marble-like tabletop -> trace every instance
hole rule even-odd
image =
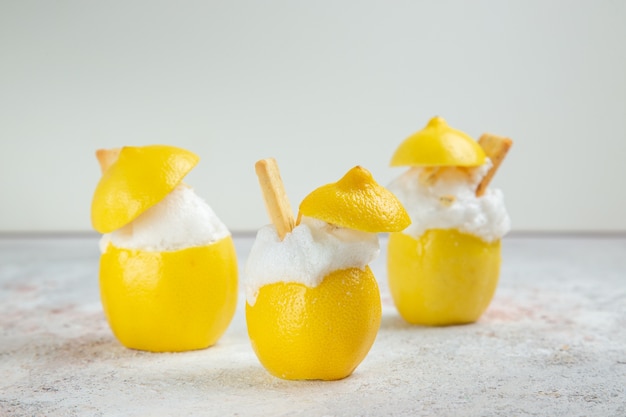
[[[407,325],[393,307],[386,282],[385,261],[386,238],[381,239],[381,255],[371,266],[380,283],[384,317],[376,342],[365,359],[351,377],[335,382],[280,380],[266,373],[253,353],[246,332],[242,291],[234,320],[217,345],[202,351],[157,354],[125,349],[114,338],[104,318],[98,294],[98,238],[94,236],[38,237],[0,236],[0,416],[366,416],[626,416],[626,237],[516,236],[504,238],[501,281],[492,304],[479,322],[471,325],[432,328]],[[235,235],[241,275],[253,239],[253,235]]]

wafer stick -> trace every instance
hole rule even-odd
[[[267,211],[271,221],[276,228],[279,237],[282,241],[286,234],[292,231],[294,227],[294,217],[287,197],[276,161],[272,158],[256,161],[255,168],[256,172],[264,199]]]
[[[96,157],[100,165],[102,174],[117,160],[120,152],[122,148],[113,148],[111,149],[98,149],[96,152]]]
[[[479,184],[476,190],[476,196],[478,197],[483,196],[492,179],[505,157],[513,143],[511,139],[489,134],[483,134],[478,141],[479,145],[482,147],[486,154],[491,160],[493,165]]]

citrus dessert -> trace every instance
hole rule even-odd
[[[100,291],[104,312],[115,337],[127,348],[151,351],[181,351],[205,348],[215,343],[227,328],[234,314],[237,300],[237,264],[235,250],[230,233],[208,205],[182,180],[200,159],[190,151],[171,146],[153,145],[149,146],[101,150],[96,152],[103,172],[92,199],[91,216],[93,227],[103,235],[100,242]]]
[[[263,366],[276,377],[293,380],[336,380],[348,377],[366,356],[376,337],[381,319],[381,301],[377,282],[368,264],[379,254],[378,232],[400,231],[410,223],[408,215],[400,203],[388,190],[377,184],[368,171],[358,165],[337,182],[320,187],[304,198],[299,208],[298,222],[294,221],[275,161],[269,159],[257,162],[257,171],[272,224],[259,229],[246,266],[246,317],[248,332],[253,349]]]
[[[490,304],[498,283],[501,258],[501,237],[511,229],[501,190],[488,188],[489,182],[512,144],[511,139],[485,134],[477,142],[466,134],[447,125],[442,117],[434,117],[425,128],[406,139],[392,157],[391,166],[410,166],[408,170],[392,182],[389,187],[407,209],[412,221],[411,227],[389,236],[387,266],[390,293],[401,316],[410,323],[437,326],[476,322]]]

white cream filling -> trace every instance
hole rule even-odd
[[[273,225],[268,225],[260,229],[247,260],[245,271],[245,290],[248,304],[254,305],[259,289],[264,285],[279,282],[298,282],[310,287],[315,287],[321,283],[324,277],[333,271],[350,268],[362,269],[378,256],[380,250],[377,234],[364,232],[338,227],[316,219],[303,217],[301,223],[281,241]]]
[[[170,193],[161,201],[147,210],[132,222],[123,227],[108,234],[103,235],[100,241],[100,250],[104,253],[110,241],[116,247],[149,251],[171,251],[214,243],[230,235],[228,230],[205,201],[198,196],[191,187],[181,184]]]
[[[487,242],[491,242],[500,239],[510,230],[511,224],[504,202],[503,193],[498,189],[488,189],[482,197],[476,197],[475,192],[476,188],[491,166],[489,159],[485,164],[474,169],[464,169],[446,168],[438,180],[433,183],[419,180],[424,168],[411,168],[393,181],[388,187],[399,199],[411,217],[412,224],[402,232],[417,239],[428,229],[455,229],[478,237]]]

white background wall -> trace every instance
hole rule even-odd
[[[60,1],[0,1],[0,231],[90,231],[90,200],[100,173],[93,155],[95,148],[160,143],[189,148],[202,158],[187,180],[233,230],[252,230],[268,222],[252,165],[258,158],[277,157],[293,207],[314,187],[336,180],[357,163],[367,167],[383,185],[403,170],[387,166],[393,151],[406,136],[423,127],[431,116],[443,115],[451,125],[477,137],[485,131],[513,137],[515,145],[494,183],[504,189],[515,230],[626,230],[626,1],[459,1]]]

